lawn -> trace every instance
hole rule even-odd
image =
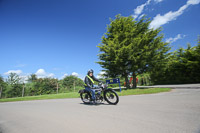
[[[39,100],[48,99],[56,99],[73,98],[79,98],[80,96],[78,92],[71,92],[69,93],[52,94],[47,95],[31,96],[22,97],[10,98],[0,99],[0,102],[5,102],[22,101]],[[119,96],[133,95],[148,94],[164,92],[167,92],[171,90],[170,88],[150,88],[148,89],[132,89],[122,90],[122,92],[118,92],[117,90],[117,92]]]
[[[120,94],[120,91],[119,94],[118,92],[119,96],[134,95],[149,94],[157,93],[164,92],[168,92],[172,90],[169,88],[148,88],[146,89],[134,89],[122,90]]]

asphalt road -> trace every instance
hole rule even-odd
[[[145,86],[136,86],[139,88],[151,88],[149,87],[156,88],[165,88],[180,89],[200,89],[200,84],[179,84],[175,85],[159,85]]]
[[[200,133],[200,89],[176,89],[169,92],[155,94],[128,96],[122,96],[118,105],[110,105],[106,104],[96,105],[83,105],[80,99],[64,99],[50,100],[30,101],[18,102],[0,103],[0,133],[81,133],[86,133],[90,132],[101,133]]]

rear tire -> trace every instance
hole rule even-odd
[[[117,93],[114,91],[110,89],[108,91],[107,89],[104,93],[104,97],[106,101],[110,104],[115,105],[119,102],[119,98]]]
[[[85,92],[80,94],[81,98],[82,101],[86,104],[90,104],[91,98],[91,96],[89,92]]]

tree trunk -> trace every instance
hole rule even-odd
[[[132,77],[133,75],[133,88],[137,88],[136,79],[136,75],[133,71]]]
[[[127,74],[125,77],[126,86],[127,90],[130,86]]]
[[[58,93],[58,81],[57,83],[57,95]]]
[[[3,90],[1,86],[0,91],[0,100],[2,96],[2,90]]]

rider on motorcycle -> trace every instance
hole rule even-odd
[[[89,69],[86,76],[84,81],[85,85],[85,90],[89,91],[89,93],[90,91],[92,95],[92,99],[93,103],[97,102],[95,100],[95,94],[94,85],[94,81],[101,82],[99,79],[95,78],[93,74],[95,72],[91,69]]]

